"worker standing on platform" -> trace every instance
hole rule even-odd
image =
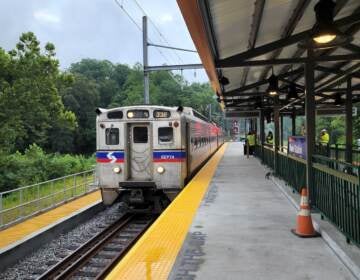
[[[321,130],[320,137],[320,144],[324,146],[326,146],[330,143],[329,142],[330,137],[326,129],[322,129],[324,130]]]
[[[273,136],[272,131],[269,131],[267,136],[266,139],[266,143],[270,145],[273,145]]]
[[[250,130],[247,136],[247,141],[249,148],[249,155],[253,155],[255,147],[256,142],[255,133],[254,133],[251,131]]]
[[[320,150],[321,154],[325,156],[329,156],[330,151],[329,148],[329,143],[330,137],[326,129],[322,129],[320,133],[320,137],[319,141],[320,143]]]

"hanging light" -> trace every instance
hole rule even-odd
[[[288,88],[288,94],[287,96],[288,100],[292,101],[298,99],[298,95],[296,87],[297,86],[293,83],[291,83]]]
[[[335,94],[334,103],[335,106],[341,106],[343,103],[343,101],[341,97],[342,94],[338,92],[338,93]]]
[[[221,76],[219,79],[220,84],[222,84],[224,86],[228,85],[230,83],[228,78],[224,76]]]
[[[273,67],[272,69],[272,74],[269,78],[268,80],[269,86],[267,90],[268,94],[271,96],[277,96],[279,91],[278,84],[278,78],[273,72]]]
[[[332,0],[321,0],[315,5],[314,9],[316,17],[316,22],[312,30],[311,40],[304,42],[299,44],[300,47],[307,48],[329,48],[345,44],[350,43],[353,38],[345,34],[338,30],[334,24],[334,9],[336,5]]]

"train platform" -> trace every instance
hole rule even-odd
[[[79,213],[80,213],[93,206],[101,202],[101,194],[99,190],[90,193],[67,203],[23,221],[10,227],[0,231],[0,254],[22,244],[24,242],[60,223]]]
[[[251,157],[248,159],[242,155],[242,143],[230,143],[223,146],[198,173],[182,192],[164,212],[108,276],[106,279],[255,279],[355,279],[359,276],[350,271],[327,244],[323,238],[304,239],[296,236],[289,231],[295,226],[297,211],[284,194],[272,181],[265,178],[266,172],[257,159]]]

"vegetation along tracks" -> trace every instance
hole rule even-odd
[[[77,279],[81,278],[92,279],[103,279],[112,268],[126,253],[138,239],[152,223],[156,219],[155,215],[127,214],[88,241],[71,254],[42,274],[38,279]]]

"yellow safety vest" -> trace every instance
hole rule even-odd
[[[327,132],[325,133],[324,134],[320,136],[320,143],[326,145],[329,143],[329,135]]]
[[[247,135],[247,139],[249,144],[249,146],[255,146],[255,135],[251,134],[252,135]]]
[[[269,144],[273,144],[273,138],[269,136],[266,137],[266,142]]]

